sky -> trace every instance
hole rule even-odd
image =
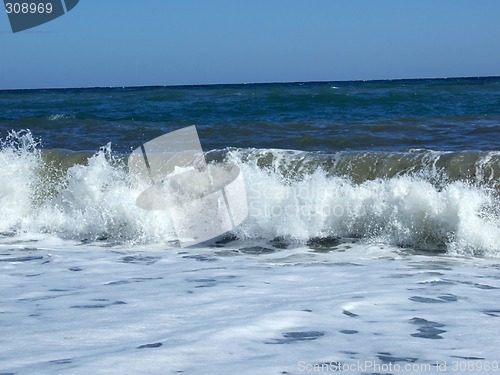
[[[0,12],[0,89],[79,87],[104,87],[275,82],[289,82],[494,76],[500,76],[500,1],[495,0],[140,0],[80,0],[79,4],[65,15],[38,27],[13,34],[4,8]]]

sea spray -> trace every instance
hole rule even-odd
[[[141,191],[132,189],[125,166],[112,155],[110,143],[102,148],[82,164],[78,163],[58,171],[53,170],[61,165],[55,163],[43,164],[41,154],[36,144],[30,143],[31,132],[10,133],[9,138],[3,144],[0,156],[7,167],[2,169],[2,187],[0,198],[3,206],[0,224],[1,232],[48,233],[66,239],[92,241],[99,240],[107,240],[113,243],[146,243],[167,241],[173,239],[172,228],[167,212],[150,212],[142,210],[135,205],[135,200]]]
[[[6,138],[0,141],[0,232],[9,232],[17,230],[22,223],[24,218],[28,217],[32,212],[32,205],[35,193],[37,189],[36,172],[41,165],[40,153],[38,148],[39,142],[34,139],[30,131],[25,130],[9,132]]]
[[[382,177],[365,178],[361,183],[347,174],[341,176],[331,167],[324,168],[325,163],[316,163],[315,170],[303,160],[311,155],[302,152],[261,150],[248,152],[233,150],[227,156],[232,162],[239,163],[246,181],[250,212],[249,217],[239,230],[239,235],[246,238],[263,238],[286,237],[306,241],[311,238],[325,237],[355,238],[422,250],[445,251],[466,255],[500,256],[500,225],[498,185],[486,183],[482,180],[478,181],[451,179],[442,171],[419,169],[416,173],[402,172],[392,178]],[[267,160],[264,164],[261,157],[254,154],[266,153]]]
[[[394,245],[406,248],[470,255],[500,256],[500,206],[498,192],[498,153],[492,152],[471,156],[477,169],[469,175],[452,174],[453,160],[464,156],[430,151],[422,155],[393,154],[335,155],[288,150],[230,149],[208,152],[207,159],[214,163],[230,163],[238,165],[245,181],[250,217],[232,233],[242,242],[265,241],[270,242],[277,238],[284,238],[291,243],[303,244],[318,238],[336,238],[340,241],[364,241]],[[103,241],[110,244],[144,244],[173,242],[176,238],[168,211],[148,211],[140,208],[134,203],[138,195],[149,186],[132,186],[123,158],[113,155],[110,143],[92,155],[74,157],[73,164],[67,162],[68,152],[49,151],[53,153],[51,160],[47,161],[30,132],[11,132],[2,143],[0,154],[2,164],[0,190],[0,231],[6,234],[49,234],[66,240],[87,241]],[[365,178],[358,178],[364,157],[367,173]],[[390,177],[380,165],[384,163],[392,172]],[[346,168],[349,161],[354,168]],[[54,162],[59,157],[62,163]]]

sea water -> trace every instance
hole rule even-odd
[[[0,293],[0,373],[38,373],[289,374],[344,371],[349,373],[472,373],[499,372],[500,272],[500,78],[468,79],[128,88],[0,91]],[[196,125],[208,163],[238,165],[245,183],[249,215],[233,232],[196,246],[181,249],[168,211],[146,211],[134,203],[143,190],[131,183],[126,160],[131,151],[153,138],[188,125]]]

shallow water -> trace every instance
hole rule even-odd
[[[162,374],[294,374],[342,371],[362,374],[499,372],[500,275],[499,78],[470,79],[106,89],[1,91],[0,101],[0,374],[56,373],[73,374],[143,373]],[[244,180],[249,215],[242,224],[226,235],[193,247],[181,249],[169,211],[146,211],[135,205],[137,198],[150,184],[132,184],[126,161],[130,152],[155,137],[195,123],[208,163],[238,165]]]
[[[45,247],[42,238],[28,246],[4,238],[0,249],[1,287],[0,317],[2,324],[0,369],[7,373],[51,373],[58,371],[71,374],[103,373],[163,373],[215,374],[220,372],[294,374],[307,372],[319,364],[364,365],[366,369],[353,373],[375,373],[378,366],[431,366],[433,373],[438,371],[437,365],[447,363],[448,372],[452,372],[452,364],[471,363],[478,368],[498,361],[500,305],[500,265],[496,259],[454,257],[443,255],[420,255],[379,244],[341,244],[327,253],[308,248],[279,249],[266,246],[273,251],[258,253],[241,250],[238,240],[214,247],[195,247],[184,250],[159,246],[155,248],[105,247],[62,243],[57,246]]]

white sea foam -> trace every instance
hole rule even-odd
[[[50,180],[50,167],[43,169],[41,156],[34,146],[29,133],[17,134],[12,133],[12,137],[17,138],[17,142],[11,142],[0,150],[0,160],[2,164],[0,184],[0,200],[2,207],[0,214],[0,231],[37,234],[49,233],[65,239],[92,240],[100,238],[112,241],[135,243],[166,241],[175,239],[167,212],[153,212],[142,210],[135,205],[135,200],[142,190],[132,190],[126,171],[113,160],[109,144],[88,160],[88,165],[76,164],[67,170],[62,178],[55,182]]]
[[[360,238],[364,240],[420,249],[441,250],[464,255],[500,256],[500,209],[495,190],[455,180],[439,187],[422,177],[406,176],[370,180],[357,184],[346,177],[331,176],[320,168],[297,179],[287,179],[275,170],[260,167],[256,161],[243,158],[239,150],[229,152],[228,159],[239,166],[245,180],[250,216],[234,233],[242,240],[271,240],[278,236],[303,243],[311,238],[323,237]],[[0,232],[41,234],[46,233],[65,239],[90,240],[102,239],[114,243],[161,243],[175,240],[175,234],[167,211],[147,211],[135,206],[136,197],[148,186],[132,187],[125,167],[113,158],[109,144],[91,157],[86,165],[74,164],[55,183],[43,162],[30,133],[12,133],[8,142],[4,142],[0,155],[2,166],[0,184]]]
[[[239,230],[242,236],[272,238],[277,236],[294,237],[304,240],[314,237],[336,236],[343,237],[365,237],[395,245],[409,246],[420,249],[445,247],[451,252],[470,255],[481,254],[492,256],[500,256],[500,218],[498,210],[498,199],[492,190],[471,185],[461,181],[451,182],[441,189],[422,178],[407,176],[388,179],[378,179],[356,184],[345,178],[328,176],[324,171],[318,170],[298,181],[285,180],[279,174],[262,169],[251,163],[242,163],[240,167],[245,178],[249,199],[250,217]],[[233,162],[238,161],[238,155],[232,154]]]
[[[32,212],[32,200],[34,189],[34,185],[36,178],[36,169],[41,165],[40,155],[36,148],[37,143],[32,137],[30,132],[21,131],[19,132],[11,132],[5,140],[0,143],[0,232],[6,232],[17,228],[21,222],[23,217],[29,216]]]
[[[500,286],[497,260],[438,256],[398,255],[397,248],[354,245],[344,252],[312,253],[306,248],[289,249],[265,255],[223,254],[236,248],[197,248],[182,252],[131,248],[106,249],[89,246],[52,246],[48,250],[40,240],[36,248],[23,249],[22,245],[0,245],[0,311],[2,322],[0,341],[0,367],[4,373],[127,374],[147,373],[152,374],[184,373],[189,374],[283,374],[317,373],[310,366],[323,363],[338,363],[355,368],[348,373],[372,373],[390,363],[400,366],[398,373],[457,373],[453,366],[470,366],[471,373],[481,373],[481,366],[498,369],[498,302]],[[448,367],[437,370],[436,365],[446,363]],[[420,365],[421,371],[405,365]]]

